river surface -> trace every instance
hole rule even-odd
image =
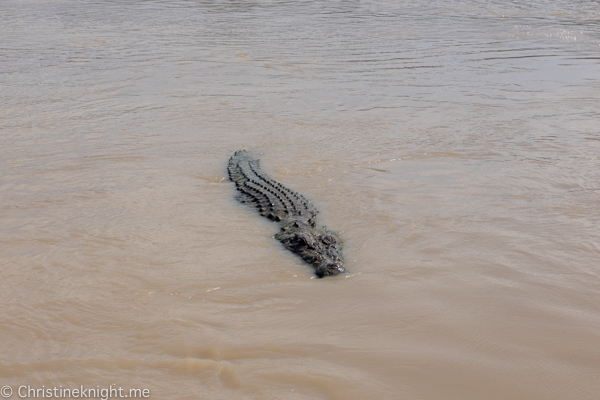
[[[154,399],[580,400],[600,398],[600,2],[589,0],[540,0],[528,2],[490,0],[368,1],[1,0],[0,19],[0,385],[33,388],[146,388]],[[271,177],[308,197],[320,211],[317,222],[341,233],[348,275],[318,280],[304,263],[272,237],[280,227],[235,200],[235,188],[226,175],[227,159],[238,149],[249,149]]]

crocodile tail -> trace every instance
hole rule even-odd
[[[235,183],[237,188],[240,192],[239,201],[253,205],[258,209],[261,215],[275,221],[279,221],[296,217],[301,217],[313,222],[317,214],[316,208],[303,196],[291,190],[270,178],[260,169],[259,160],[251,158],[245,150],[236,151],[229,161],[228,170],[230,179]]]

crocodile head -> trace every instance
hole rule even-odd
[[[319,228],[313,227],[309,221],[294,220],[286,224],[282,227],[282,231],[275,236],[287,249],[299,255],[303,260],[312,265],[315,269],[315,274],[320,278],[339,274],[345,272],[343,265],[343,259],[341,251],[342,247],[342,243],[335,233],[324,228]]]
[[[322,278],[326,276],[332,276],[347,272],[343,266],[343,260],[341,252],[342,244],[340,240],[336,234],[323,228],[319,230],[314,236],[316,244],[315,242],[313,249],[317,252],[317,256],[313,260],[312,264],[315,268],[315,273],[318,278]]]

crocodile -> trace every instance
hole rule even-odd
[[[267,176],[260,168],[259,160],[250,157],[245,150],[239,150],[229,159],[228,172],[230,179],[234,182],[239,193],[237,199],[241,202],[257,208],[261,215],[273,221],[280,223],[280,230],[274,237],[282,243],[285,248],[298,255],[315,269],[315,274],[318,278],[340,274],[345,272],[342,250],[342,243],[337,234],[323,227],[318,227],[315,221],[318,211],[315,206],[302,195],[291,190]]]

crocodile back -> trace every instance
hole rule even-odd
[[[237,198],[242,202],[254,206],[258,209],[261,215],[275,221],[279,221],[295,219],[307,219],[312,225],[318,212],[314,206],[303,196],[291,190],[268,177],[260,168],[258,159],[251,158],[245,150],[239,150],[229,159],[228,171],[230,179],[234,182],[240,194]]]

